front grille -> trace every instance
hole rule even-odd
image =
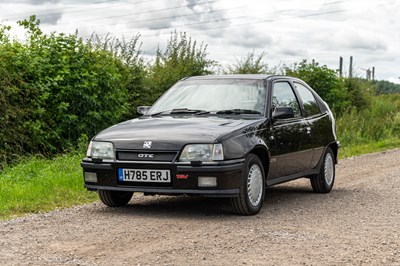
[[[121,161],[159,161],[170,162],[174,161],[177,155],[177,152],[172,152],[168,151],[164,152],[156,151],[142,150],[144,151],[117,151],[117,159]]]

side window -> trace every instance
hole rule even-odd
[[[300,108],[295,95],[291,86],[288,82],[277,82],[273,85],[272,106],[275,107],[279,106],[284,107],[292,107],[293,109],[294,115],[295,117],[299,117],[301,115],[300,110]]]
[[[314,96],[310,90],[303,85],[299,83],[295,83],[296,88],[299,93],[301,98],[303,102],[303,104],[306,114],[306,116],[310,116],[315,115],[321,113],[321,112],[317,103]]]

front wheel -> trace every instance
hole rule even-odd
[[[98,193],[100,200],[106,205],[110,207],[118,207],[126,205],[130,200],[132,198],[133,192],[119,191],[99,190]]]
[[[265,195],[265,174],[263,166],[261,161],[258,156],[251,154],[246,158],[245,167],[242,178],[243,178],[242,185],[240,188],[240,193],[238,197],[232,199],[232,205],[236,213],[240,215],[252,215],[256,214],[260,211],[263,204],[264,199]]]
[[[335,167],[334,156],[332,151],[330,147],[328,147],[324,155],[322,165],[319,173],[310,177],[311,184],[314,192],[319,193],[328,193],[332,190],[335,178]]]

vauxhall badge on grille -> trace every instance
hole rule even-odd
[[[144,141],[143,146],[143,148],[151,148],[152,142],[153,141]]]

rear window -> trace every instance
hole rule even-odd
[[[300,95],[301,99],[302,99],[305,112],[305,116],[309,116],[316,115],[321,113],[319,106],[313,94],[308,88],[303,85],[299,83],[295,83],[296,88]]]

